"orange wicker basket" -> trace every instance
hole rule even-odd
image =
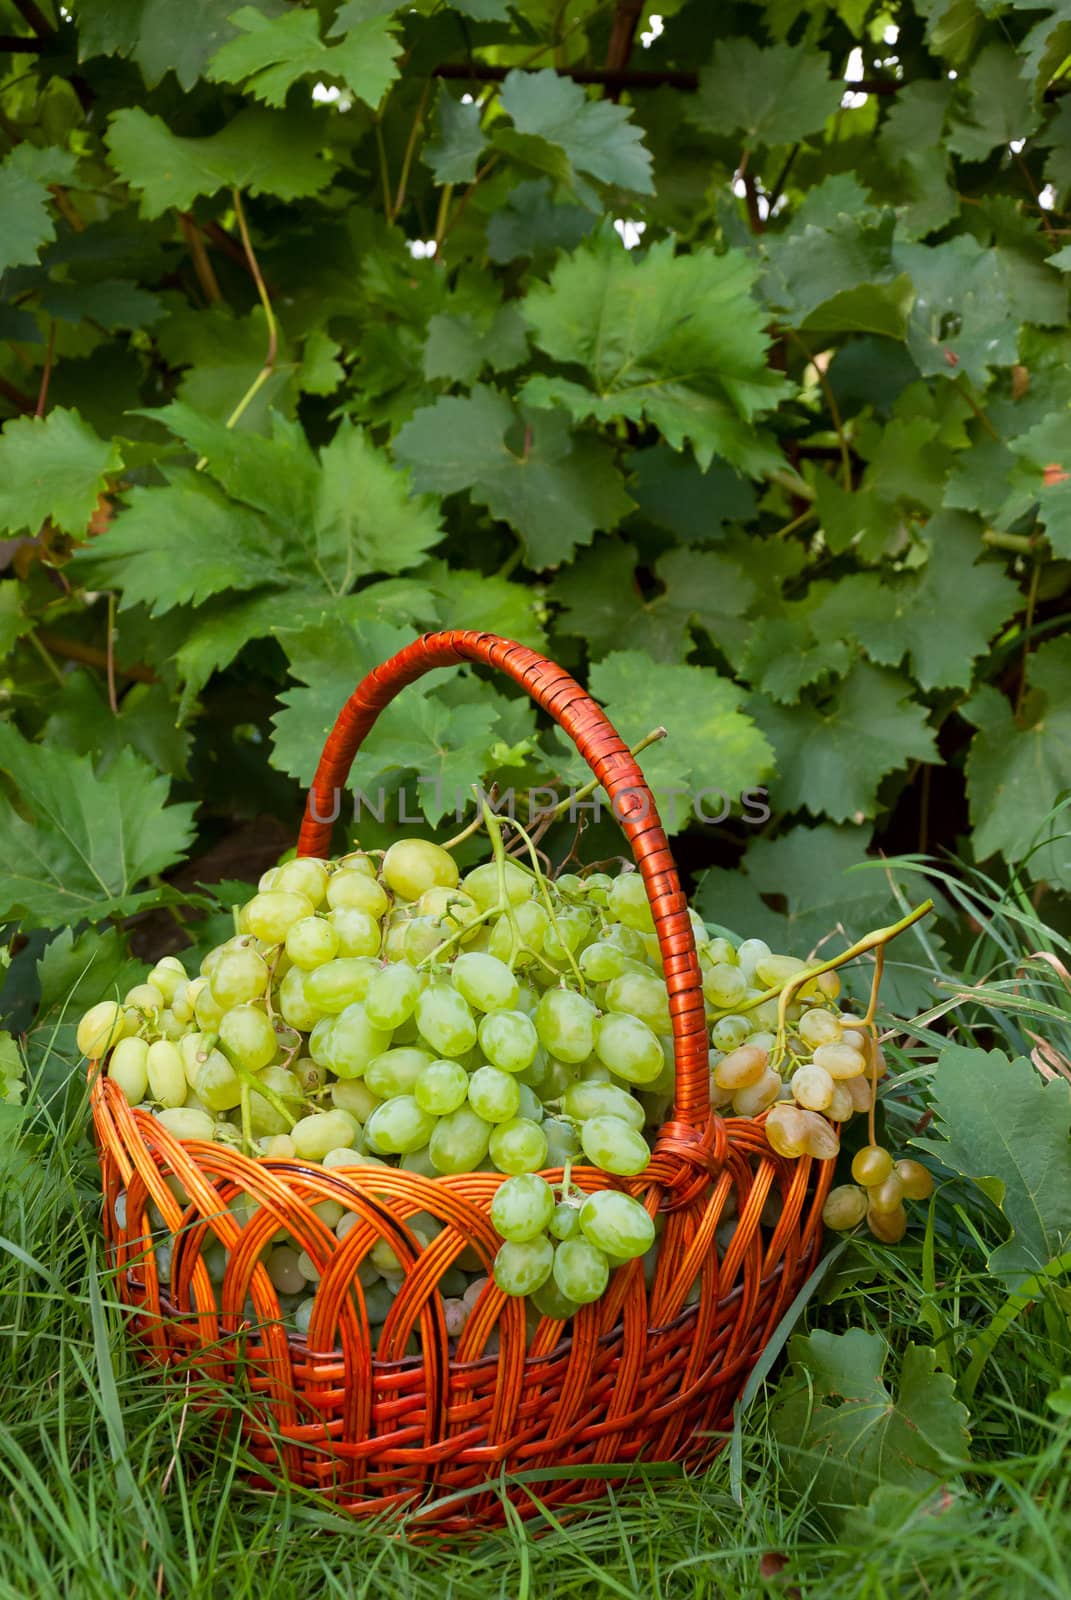
[[[116,1084],[92,1070],[92,1108],[103,1176],[105,1232],[118,1287],[145,1358],[194,1375],[203,1404],[230,1385],[244,1395],[243,1426],[252,1454],[356,1515],[405,1508],[445,1534],[503,1521],[503,1490],[523,1518],[543,1505],[565,1507],[605,1492],[599,1465],[665,1460],[700,1461],[717,1450],[746,1377],[816,1259],[832,1164],[782,1160],[766,1144],[761,1120],[721,1118],[709,1106],[708,1043],[695,942],[673,859],[641,771],[604,713],[568,674],[527,647],[489,634],[456,630],[424,636],[368,675],[346,704],[325,746],[300,834],[299,854],[329,854],[333,796],[343,788],[361,741],[399,690],[429,670],[465,662],[490,664],[512,677],[573,739],[612,802],[645,882],[663,955],[676,1051],[676,1102],[642,1178],[616,1181],[666,1217],[654,1280],[648,1288],[639,1260],[618,1268],[604,1297],[565,1323],[545,1317],[532,1332],[522,1304],[488,1283],[453,1350],[447,1334],[438,1282],[463,1253],[474,1251],[489,1272],[499,1242],[488,1217],[501,1177],[483,1172],[432,1180],[400,1169],[331,1169],[300,1161],[254,1160],[220,1144],[175,1141],[152,1115],[129,1107]],[[321,1271],[307,1337],[288,1333],[260,1255],[281,1227]],[[387,1241],[405,1266],[405,1278],[374,1348],[357,1270],[379,1239]],[[359,1218],[341,1242],[312,1208],[333,1199]],[[163,1237],[149,1204],[163,1215],[172,1248],[170,1282],[161,1283],[153,1247]],[[443,1228],[424,1250],[405,1224],[420,1211],[442,1220]],[[227,1255],[217,1300],[202,1251],[217,1240]],[[581,1188],[605,1187],[607,1176],[580,1166],[572,1175]],[[723,1250],[715,1237],[735,1202],[736,1227]],[[781,1197],[778,1220],[764,1229],[761,1218],[772,1194]]]

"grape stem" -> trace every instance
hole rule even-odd
[[[512,824],[527,847],[533,863],[533,871],[539,890],[540,896],[561,946],[565,953],[577,984],[579,993],[586,996],[586,986],[572,950],[563,937],[549,892],[545,876],[540,870],[535,846],[530,836],[521,824],[514,819]]]

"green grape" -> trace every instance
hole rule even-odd
[[[832,1012],[824,1009],[813,1008],[804,1011],[798,1020],[798,1031],[803,1041],[813,1049],[824,1045],[840,1043],[842,1035],[842,1023]]]
[[[580,1079],[581,1071],[578,1065],[565,1063],[548,1056],[545,1074],[540,1086],[541,1097],[546,1101],[560,1099],[570,1085]]]
[[[548,1143],[547,1168],[563,1167],[579,1155],[581,1149],[579,1137],[573,1124],[556,1117],[546,1117],[541,1126]]]
[[[374,876],[370,876],[365,872],[343,868],[332,876],[327,884],[326,899],[331,910],[353,910],[361,912],[377,921],[386,913],[390,905],[389,896]]]
[[[769,946],[761,939],[745,939],[739,946],[736,953],[737,961],[746,979],[750,982],[754,977],[758,962],[770,956],[771,952]]]
[[[489,1062],[505,1071],[518,1074],[530,1066],[539,1047],[539,1038],[535,1024],[524,1012],[506,1010],[490,1012],[480,1019],[478,1031],[479,1045]]]
[[[603,929],[602,940],[621,949],[625,956],[636,961],[645,961],[646,949],[642,933],[620,922],[613,922]]]
[[[807,968],[807,963],[796,957],[772,953],[766,956],[760,956],[755,962],[753,970],[754,981],[763,989],[782,986]]]
[[[709,964],[723,964],[736,965],[738,961],[737,952],[729,939],[716,935],[706,940],[705,959]]]
[[[634,1084],[654,1083],[662,1074],[665,1060],[659,1039],[646,1024],[638,1018],[618,1013],[610,1013],[600,1018],[595,1033],[595,1047],[599,1060],[616,1076]]]
[[[655,1230],[653,1220],[641,1203],[626,1194],[611,1189],[591,1194],[581,1208],[579,1215],[580,1227],[588,1241],[613,1258],[620,1260],[629,1260],[644,1255],[654,1242]]]
[[[867,1196],[869,1208],[872,1213],[890,1213],[900,1209],[904,1198],[904,1186],[895,1168],[881,1184],[868,1187]]]
[[[157,1015],[164,1008],[164,998],[162,992],[149,982],[133,986],[124,997],[124,1008],[131,1008],[148,1017]]]
[[[768,1067],[762,1076],[754,1083],[733,1092],[731,1101],[734,1112],[739,1116],[755,1117],[777,1101],[782,1091],[782,1080],[779,1073],[773,1067]]]
[[[323,901],[328,881],[328,866],[325,861],[312,857],[296,857],[278,866],[272,889],[304,894],[316,907]]]
[[[165,1040],[159,1040],[148,1046],[146,1061],[148,1088],[153,1100],[168,1108],[180,1108],[186,1099],[188,1086],[180,1052],[175,1043]]]
[[[889,1152],[881,1146],[867,1145],[856,1152],[851,1165],[851,1176],[857,1183],[866,1188],[876,1187],[885,1181],[893,1172],[893,1161]]]
[[[433,1178],[439,1175],[430,1157],[429,1147],[425,1145],[412,1152],[408,1152],[401,1157],[399,1165],[402,1170],[414,1172]]]
[[[205,1111],[188,1107],[167,1108],[155,1113],[157,1119],[172,1136],[180,1140],[192,1140],[209,1141],[213,1139],[216,1126],[214,1119]]]
[[[326,1013],[339,1014],[354,1002],[362,1000],[367,991],[371,978],[380,968],[366,958],[343,957],[330,960],[304,976],[304,993],[308,1003]]]
[[[201,1030],[207,1032],[216,1031],[224,1014],[225,1009],[216,998],[212,991],[210,982],[197,995],[194,1010],[196,1021]]]
[[[604,1252],[584,1238],[576,1237],[560,1243],[554,1252],[553,1269],[554,1280],[561,1293],[577,1305],[587,1304],[599,1299],[605,1290],[609,1279],[609,1260]]]
[[[437,1121],[428,1143],[430,1160],[438,1173],[445,1174],[458,1174],[472,1171],[483,1161],[488,1151],[491,1126],[467,1104]]]
[[[559,895],[582,896],[586,893],[586,882],[578,874],[570,873],[559,873],[552,884],[554,889]]]
[[[514,1009],[519,996],[518,981],[509,967],[492,955],[470,951],[464,951],[456,957],[451,970],[451,979],[455,987],[472,1008],[485,1013]]]
[[[592,903],[603,907],[607,906],[614,880],[609,874],[599,871],[587,873],[583,880],[585,895]]]
[[[402,1094],[413,1092],[417,1083],[427,1068],[431,1065],[433,1058],[428,1052],[414,1047],[392,1048],[377,1056],[367,1066],[364,1076],[364,1081],[370,1091],[381,1099],[389,1099]]]
[[[425,916],[413,916],[399,930],[401,934],[398,960],[417,968],[434,954],[450,937],[450,932],[437,919]],[[390,953],[387,959],[395,959]]]
[[[797,1068],[790,1079],[790,1086],[793,1097],[799,1105],[807,1109],[819,1112],[828,1110],[832,1102],[834,1090],[834,1080],[823,1067],[810,1063]]]
[[[905,1209],[900,1205],[892,1211],[882,1212],[870,1208],[867,1213],[867,1225],[872,1234],[880,1240],[889,1243],[898,1243],[904,1236],[907,1226],[907,1219]]]
[[[333,1106],[346,1111],[362,1124],[366,1122],[368,1117],[380,1102],[380,1098],[373,1093],[362,1079],[338,1080],[332,1083],[330,1092]]]
[[[834,1080],[847,1080],[863,1075],[867,1068],[866,1058],[861,1051],[846,1043],[831,1042],[818,1046],[814,1051],[813,1059],[816,1066],[825,1070]]]
[[[562,1200],[555,1207],[546,1229],[556,1241],[562,1241],[576,1236],[580,1229],[580,1212],[578,1207]]]
[[[714,1069],[714,1082],[721,1089],[734,1092],[757,1083],[766,1070],[768,1062],[767,1052],[754,1045],[742,1045],[720,1059]]]
[[[562,1098],[562,1108],[566,1115],[580,1122],[599,1115],[613,1115],[621,1118],[640,1132],[646,1122],[643,1108],[635,1097],[615,1084],[584,1079],[569,1086]]]
[[[932,1175],[928,1169],[920,1163],[912,1159],[903,1159],[896,1162],[894,1171],[901,1183],[903,1197],[912,1200],[925,1200],[933,1193],[934,1183]]]
[[[364,997],[366,1012],[370,1020],[376,1027],[395,1030],[412,1015],[422,987],[420,978],[414,970],[404,964],[394,964],[378,970],[372,977]]]
[[[234,1006],[222,1018],[219,1025],[219,1039],[223,1051],[232,1062],[250,1072],[256,1072],[273,1060],[278,1050],[278,1040],[271,1022],[264,1011],[251,1004]]]
[[[258,999],[263,995],[268,985],[269,971],[267,964],[251,945],[228,951],[214,969],[210,983],[211,990],[218,1004],[224,1008]]]
[[[642,1021],[656,1034],[668,1034],[671,1030],[668,994],[665,983],[650,973],[626,973],[607,984],[604,1008],[609,1012],[630,1015]]]
[[[520,1100],[519,1087],[512,1075],[489,1065],[478,1068],[469,1079],[468,1094],[469,1104],[479,1117],[489,1123],[506,1122],[518,1114]]]
[[[493,1162],[501,1171],[513,1174],[536,1173],[544,1166],[547,1154],[547,1141],[539,1123],[520,1116],[494,1125],[489,1142],[489,1153]]]
[[[290,1137],[295,1143],[295,1150],[304,1162],[320,1162],[328,1151],[350,1146],[357,1135],[357,1122],[347,1111],[337,1110],[318,1110],[309,1117],[303,1117],[290,1129]]]
[[[238,1106],[241,1099],[241,1083],[232,1065],[218,1049],[212,1049],[206,1052],[200,1047],[195,1055],[192,1072],[187,1062],[187,1075],[196,1094],[209,1110],[216,1112],[230,1110]],[[187,1037],[203,1040],[204,1036],[196,1035]]]
[[[158,962],[149,975],[149,980],[162,995],[166,1004],[170,1004],[180,985],[186,981],[186,972],[181,960],[172,956],[165,956]]]
[[[513,1008],[533,1018],[538,1005],[540,995],[536,988],[529,982],[523,980],[519,982],[517,1001]]]
[[[459,888],[434,887],[424,892],[416,903],[415,910],[419,917],[429,919],[445,935],[452,936],[471,926],[479,914],[479,909],[471,897]]]
[[[112,1050],[106,1075],[117,1084],[129,1104],[136,1105],[145,1099],[148,1088],[148,1070],[147,1061],[149,1046],[145,1040],[137,1037],[129,1037],[119,1040]]]
[[[375,1028],[367,1017],[362,1002],[357,1001],[345,1008],[333,1021],[325,1053],[319,1056],[313,1046],[316,1030],[310,1038],[310,1055],[318,1064],[326,1067],[340,1078],[354,1078],[362,1076],[373,1059],[387,1050],[391,1043],[390,1031]]]
[[[313,914],[314,906],[305,895],[271,889],[257,895],[243,907],[239,915],[240,932],[252,934],[266,945],[273,947],[284,942],[289,927],[300,919]]]
[[[411,1094],[403,1093],[386,1100],[374,1110],[365,1125],[364,1132],[369,1148],[379,1155],[411,1153],[427,1145],[436,1125],[436,1118],[422,1109]]]
[[[628,872],[620,875],[614,880],[608,899],[608,910],[611,916],[624,925],[639,932],[654,932],[653,918],[645,886],[642,878],[638,872]]]
[[[477,1027],[470,1008],[460,993],[442,981],[433,983],[423,990],[416,1003],[415,1014],[419,1032],[438,1056],[456,1059],[471,1050],[477,1041]]]
[[[324,917],[314,916],[296,921],[288,930],[285,942],[286,953],[295,966],[304,970],[311,970],[332,960],[338,952],[340,941],[337,929]]]
[[[510,966],[526,967],[534,959],[530,951],[540,952],[549,924],[549,918],[544,907],[536,901],[529,900],[514,908],[512,917],[504,915],[498,918],[492,926],[488,947],[490,953]],[[516,926],[519,944],[529,947],[514,954],[514,923]]]
[[[365,911],[354,907],[340,907],[329,912],[324,920],[336,931],[339,940],[338,955],[344,958],[369,958],[379,955],[382,937],[379,923]],[[369,968],[369,978],[375,968]]]
[[[602,1115],[589,1119],[580,1126],[580,1139],[584,1154],[593,1165],[616,1175],[633,1176],[643,1171],[650,1161],[651,1153],[644,1137],[621,1118],[610,1115]]]
[[[594,1045],[594,1026],[597,1014],[594,1007],[583,997],[568,989],[557,988],[546,990],[536,1008],[535,1025],[539,1040],[553,1056],[567,1063],[580,1063],[591,1055]]]
[[[456,861],[449,853],[433,842],[418,838],[407,838],[397,841],[386,851],[382,866],[383,881],[391,891],[408,901],[416,901],[425,890],[437,886],[452,888],[458,884],[459,874]]]
[[[855,1227],[864,1220],[868,1208],[867,1193],[853,1183],[832,1188],[827,1198],[822,1213],[823,1224],[835,1231],[845,1231]]]
[[[711,1042],[720,1051],[731,1052],[743,1043],[751,1031],[752,1023],[748,1016],[729,1014],[719,1019],[711,1029]]]
[[[742,999],[748,987],[747,978],[738,966],[720,963],[703,968],[702,981],[703,993],[706,1000],[719,1009],[733,1006]]]
[[[555,1259],[555,1251],[550,1241],[544,1237],[538,1237],[522,1243],[504,1242],[497,1253],[493,1267],[493,1274],[496,1285],[505,1294],[517,1297],[532,1294],[546,1283],[551,1274]]]
[[[297,1294],[303,1291],[305,1283],[299,1264],[300,1253],[290,1246],[280,1245],[273,1249],[268,1256],[265,1264],[269,1278],[277,1291],[283,1295]]]
[[[532,1303],[542,1316],[560,1321],[565,1321],[572,1317],[579,1308],[577,1304],[562,1293],[552,1275],[550,1279],[531,1295]]]
[[[412,1091],[419,1106],[424,1110],[436,1116],[444,1116],[458,1109],[465,1102],[468,1093],[469,1079],[467,1072],[458,1062],[450,1060],[439,1060],[431,1062],[415,1081]]]
[[[490,1219],[495,1229],[504,1240],[520,1243],[526,1242],[544,1232],[550,1223],[555,1209],[553,1192],[545,1180],[532,1172],[506,1179],[496,1191],[490,1206]]]
[[[585,979],[592,983],[605,983],[621,975],[625,969],[626,956],[619,946],[600,939],[587,946],[581,953],[578,959],[578,966]]]
[[[461,882],[461,886],[476,903],[481,911],[486,911],[500,904],[500,887],[497,863],[487,862],[472,869]],[[515,863],[507,860],[504,865],[504,878],[507,902],[516,907],[531,899],[536,887],[533,877]]]
[[[522,1082],[518,1075],[519,1105],[519,1115],[537,1123],[541,1123],[545,1115],[543,1104],[536,1093],[526,1084]]]
[[[258,1136],[271,1136],[289,1133],[290,1122],[265,1095],[253,1088],[249,1098],[250,1123],[254,1134]],[[258,1074],[257,1083],[272,1092],[288,1105],[295,1117],[303,1097],[301,1084],[295,1073],[281,1066],[268,1065]]]
[[[807,1112],[787,1102],[779,1102],[770,1107],[764,1127],[765,1135],[772,1149],[778,1154],[788,1159],[794,1159],[804,1154],[806,1150],[808,1137]]]
[[[543,950],[548,959],[562,965],[568,964],[568,957],[579,948],[591,930],[592,919],[589,913],[581,907],[568,907],[556,914],[556,918],[551,922],[544,937]]]
[[[283,976],[276,995],[278,1009],[285,1022],[290,1026],[304,1032],[310,1032],[324,1016],[323,1011],[309,1001],[305,991],[305,973],[300,967],[294,966]]]

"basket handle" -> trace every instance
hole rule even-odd
[[[311,787],[297,847],[299,855],[329,855],[335,800],[347,782],[355,755],[380,714],[401,689],[428,671],[469,661],[494,666],[517,682],[570,736],[606,792],[629,841],[646,888],[661,949],[674,1038],[676,1074],[674,1120],[663,1127],[649,1173],[656,1182],[677,1186],[686,1176],[694,1180],[717,1169],[717,1150],[724,1148],[721,1119],[710,1117],[708,1045],[699,963],[686,901],[653,798],[637,762],[603,711],[567,672],[527,647],[492,634],[468,630],[451,630],[422,636],[367,675],[344,706],[328,738]]]

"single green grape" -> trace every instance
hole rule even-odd
[[[517,1116],[520,1100],[519,1087],[514,1077],[498,1068],[488,1065],[477,1069],[469,1079],[468,1094],[469,1103],[477,1115],[489,1123],[505,1122]]]
[[[580,1136],[582,1147],[589,1161],[604,1171],[623,1176],[633,1176],[643,1171],[650,1161],[651,1153],[644,1137],[620,1117],[603,1115],[589,1119],[581,1125]]]
[[[641,1203],[626,1194],[613,1190],[606,1190],[591,1194],[580,1209],[579,1220],[584,1236],[594,1245],[615,1259],[628,1260],[644,1255],[654,1242],[655,1230],[653,1220]]]
[[[645,1123],[643,1106],[630,1093],[613,1083],[582,1079],[568,1087],[562,1099],[562,1111],[579,1123],[597,1115],[613,1115],[621,1118],[638,1131],[642,1131]]]
[[[608,897],[608,910],[610,915],[626,926],[639,932],[654,932],[653,916],[643,880],[638,872],[626,872],[615,878]]]
[[[358,1001],[349,1005],[335,1017],[324,1020],[333,1024],[320,1055],[314,1047],[317,1031],[325,1024],[318,1024],[310,1038],[310,1054],[317,1063],[326,1067],[340,1078],[353,1078],[362,1076],[373,1059],[387,1050],[391,1043],[391,1032],[374,1027],[368,1018],[362,1002]]]
[[[430,1161],[439,1174],[458,1174],[473,1171],[484,1159],[488,1152],[491,1124],[480,1116],[471,1106],[466,1104],[436,1122],[428,1143]]]
[[[665,1063],[662,1047],[657,1036],[646,1023],[636,1017],[617,1013],[609,1013],[600,1018],[594,1034],[594,1044],[599,1060],[616,1076],[632,1084],[647,1084],[655,1082],[662,1074]]]
[[[555,1261],[554,1247],[544,1235],[519,1243],[506,1240],[496,1255],[493,1267],[493,1274],[496,1285],[505,1294],[517,1297],[531,1294],[542,1287],[550,1277]]]
[[[469,1006],[461,994],[446,983],[438,981],[429,985],[418,997],[415,1010],[416,1023],[422,1037],[437,1056],[456,1059],[471,1050],[477,1041],[477,1026]]]
[[[272,889],[257,895],[243,907],[239,915],[240,932],[250,933],[266,945],[273,947],[282,944],[291,925],[302,918],[313,915],[314,904],[303,894],[282,891]]]
[[[453,856],[432,841],[418,838],[405,838],[394,843],[385,853],[382,866],[383,881],[391,891],[408,901],[415,901],[428,889],[438,886],[452,888],[459,883],[459,871]]]
[[[536,1009],[535,1024],[539,1040],[552,1055],[568,1063],[578,1063],[588,1059],[594,1046],[594,1026],[597,1014],[591,1003],[582,996],[567,989],[556,988],[545,991]]]
[[[639,1019],[655,1034],[668,1034],[671,1030],[668,995],[665,983],[650,973],[626,973],[608,982],[605,993],[605,1008],[607,1012],[624,1014]]]
[[[506,964],[490,954],[472,951],[462,951],[452,963],[451,976],[453,984],[470,1006],[481,1012],[511,1011],[516,1005],[519,994],[519,984],[513,972]]]
[[[588,1304],[600,1298],[606,1288],[609,1278],[609,1262],[605,1253],[585,1238],[574,1237],[559,1244],[553,1255],[553,1276],[558,1289],[569,1300],[578,1305]]]
[[[436,1116],[444,1116],[456,1110],[465,1103],[468,1093],[469,1077],[463,1066],[455,1061],[443,1059],[431,1062],[415,1081],[412,1090],[415,1099],[422,1109]]]
[[[436,1126],[436,1118],[422,1109],[411,1094],[400,1094],[386,1100],[372,1112],[365,1126],[364,1132],[369,1148],[379,1155],[411,1153],[428,1144]]]
[[[375,1057],[368,1065],[364,1074],[364,1082],[373,1094],[384,1100],[400,1095],[414,1092],[417,1084],[434,1059],[427,1051],[414,1047],[398,1047],[390,1049]]]
[[[273,889],[305,895],[316,907],[323,901],[328,879],[328,865],[324,860],[312,857],[296,857],[279,865],[272,885]]]
[[[580,1212],[578,1207],[562,1200],[555,1207],[546,1229],[555,1240],[562,1241],[576,1236],[580,1230]]]
[[[390,901],[387,893],[374,877],[365,872],[343,868],[329,879],[326,891],[327,904],[333,910],[357,910],[378,921],[389,909]]]
[[[555,1210],[553,1191],[544,1179],[533,1173],[525,1173],[508,1179],[499,1186],[491,1202],[490,1215],[493,1226],[503,1239],[523,1243],[543,1233],[550,1223]]]
[[[250,1072],[256,1072],[273,1060],[278,1050],[278,1039],[269,1017],[254,1004],[242,1004],[228,1010],[219,1023],[219,1039],[222,1050],[233,1063]]]
[[[322,1012],[337,1014],[356,1001],[361,1000],[367,992],[371,979],[377,969],[373,962],[369,972],[368,958],[340,957],[329,961],[306,974],[304,981],[304,991],[307,1001]]]
[[[346,1112],[337,1108],[331,1111],[314,1113],[299,1120],[289,1132],[298,1156],[302,1159],[318,1161],[332,1149],[352,1146],[357,1130],[356,1120]]]
[[[482,1017],[478,1029],[479,1045],[488,1061],[493,1065],[511,1073],[519,1073],[529,1067],[534,1059],[540,1043],[535,1024],[525,1013],[513,1010],[495,1010]]]
[[[501,1171],[513,1174],[536,1173],[545,1165],[547,1154],[547,1141],[539,1123],[519,1115],[493,1127],[489,1142],[489,1153],[493,1162]]]

